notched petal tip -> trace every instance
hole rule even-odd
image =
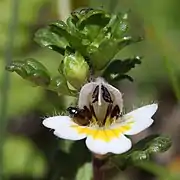
[[[157,104],[150,104],[137,109],[129,113],[123,117],[126,122],[127,123],[131,122],[131,129],[125,132],[124,134],[129,135],[133,135],[137,134],[151,126],[154,121],[151,117],[154,115],[157,110],[158,106]]]
[[[156,111],[157,111],[158,107],[158,105],[159,104],[155,103],[148,106],[151,106],[153,113],[154,111],[153,116]]]
[[[139,109],[141,109],[145,112],[148,113],[146,114],[152,117],[154,115],[158,108],[158,104],[157,103],[153,103],[153,104],[146,105],[140,108]],[[138,109],[137,109],[137,110],[138,110]]]
[[[131,140],[126,137],[125,136],[121,134],[119,137],[113,139],[108,142],[101,140],[92,138],[91,136],[87,137],[86,142],[86,144],[89,150],[94,153],[96,154],[103,155],[110,153],[117,154],[121,154],[128,151],[132,146]]]
[[[157,110],[158,106],[158,104],[153,103],[155,104],[146,105],[135,110],[134,110],[126,115],[129,115],[135,117],[139,117],[139,116],[143,117],[141,116],[145,117],[150,118],[154,115]]]

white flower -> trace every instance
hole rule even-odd
[[[130,139],[129,139],[124,135],[134,135],[142,131],[147,128],[153,123],[153,119],[151,118],[156,111],[158,106],[155,104],[147,105],[137,109],[127,114],[122,115],[123,104],[122,95],[120,91],[107,83],[105,83],[100,77],[94,82],[88,83],[83,86],[80,92],[78,106],[78,108],[69,108],[70,116],[56,116],[47,118],[43,121],[43,125],[54,130],[54,134],[59,137],[64,139],[75,140],[80,140],[86,138],[86,144],[90,151],[97,154],[103,155],[109,153],[119,154],[123,153],[127,151],[131,148],[132,144]]]

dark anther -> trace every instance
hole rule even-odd
[[[111,113],[111,118],[116,117],[117,119],[120,115],[120,110],[118,105],[116,105],[113,109]]]
[[[94,102],[98,101],[99,87],[98,85],[97,85],[93,92],[92,96],[93,100],[92,103],[96,103]]]
[[[104,100],[105,101],[109,103],[113,103],[112,102],[111,96],[108,90],[105,86],[102,85],[101,90],[102,88],[102,96]]]

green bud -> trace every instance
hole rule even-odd
[[[62,72],[67,80],[71,85],[77,89],[81,88],[82,85],[86,82],[89,75],[89,67],[83,56],[78,52],[76,51],[74,55],[74,53],[66,52],[66,53],[65,57],[60,66],[60,73],[62,70]]]

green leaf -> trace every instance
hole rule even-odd
[[[134,151],[130,154],[128,159],[130,159],[128,160],[132,162],[130,163],[137,163],[135,162],[140,163],[142,161],[146,161],[150,159],[150,155],[149,157],[150,154],[145,151],[138,150],[140,151]]]
[[[91,10],[78,21],[77,26],[83,34],[85,34],[90,41],[92,42],[96,38],[99,33],[101,29],[107,25],[110,19],[110,14],[109,14],[102,10]]]
[[[50,81],[50,77],[47,69],[39,62],[31,58],[29,58],[23,61],[13,61],[10,65],[6,67],[6,70],[13,72],[15,72],[21,76],[21,77],[30,81],[39,86],[45,86],[49,85]]]
[[[158,136],[156,137],[147,143],[147,145],[146,152],[147,150],[149,154],[157,153],[162,152],[164,152],[168,150],[171,146],[172,145],[172,141],[171,141],[170,137],[166,136]]]
[[[158,135],[152,135],[150,136],[145,138],[141,140],[136,144],[135,144],[131,150],[123,154],[115,156],[111,158],[111,164],[116,164],[119,168],[124,169],[128,166],[132,165],[136,165],[139,163],[146,161],[148,161],[153,154],[157,153],[161,153],[166,151],[170,148],[172,143],[170,138],[168,136]]]
[[[138,42],[142,40],[141,38],[135,39],[131,37],[123,37],[123,38],[119,40],[115,40],[111,38],[108,36],[105,37],[101,34],[95,41],[91,43],[91,45],[87,48],[87,52],[93,66],[95,70],[102,70],[114,57],[120,50],[133,43]],[[103,38],[104,38],[102,41],[100,40]],[[103,37],[100,37],[101,36]],[[99,42],[100,41],[102,42]]]
[[[71,15],[75,23],[77,23],[79,19],[80,19],[90,11],[91,11],[95,10],[92,8],[86,7],[88,8],[84,7],[86,8],[79,8],[71,12]]]
[[[114,56],[117,52],[118,47],[116,43],[114,43],[114,41],[110,39],[106,39],[105,41],[104,39],[104,43],[103,41],[97,48],[94,44],[89,46],[88,49],[89,57],[94,69],[97,70],[102,70],[109,62]]]
[[[92,178],[92,163],[86,163],[80,168],[79,169],[76,176],[75,180],[91,180]]]
[[[3,173],[6,177],[14,175],[17,175],[24,174],[38,178],[41,178],[45,176],[47,166],[45,158],[41,152],[36,149],[35,145],[27,139],[23,137],[14,136],[10,136],[8,137],[7,137],[3,147]]]
[[[138,64],[141,64],[141,57],[137,56],[133,58],[124,59],[126,60],[121,60],[117,59],[112,61],[107,67],[103,73],[103,77],[108,81],[117,81],[127,78],[125,79],[129,79],[130,81],[134,80],[129,76],[125,74],[127,73]]]
[[[77,12],[79,16],[79,21],[77,23],[77,27],[79,27],[81,29],[88,24],[98,24],[99,21],[99,26],[105,26],[108,22],[110,18],[110,14],[109,14],[105,11],[101,9],[95,9],[89,8],[87,9],[83,9],[78,12],[78,10],[76,13],[77,16]]]
[[[137,143],[136,143],[131,151],[128,152],[130,153],[135,150],[141,150],[145,151],[145,150],[149,152],[147,153],[155,153],[164,152],[168,150],[171,146],[171,138],[167,136],[163,135],[151,135],[141,140]]]
[[[128,28],[128,15],[127,13],[123,14],[120,13],[116,15],[112,15],[110,20],[108,24],[104,29],[109,29],[112,35],[112,38],[119,39],[121,39],[126,32],[127,32]]]
[[[134,43],[140,42],[144,39],[141,37],[136,37],[136,38],[129,36],[124,36],[122,39],[118,40],[118,46],[119,50],[120,50],[125,47]]]
[[[84,8],[84,9],[74,11],[71,15],[67,20],[66,23],[62,21],[57,21],[52,23],[46,28],[38,31],[35,36],[35,40],[42,46],[46,46],[54,50],[59,52],[64,55],[65,48],[70,49],[75,52],[76,51],[80,52],[84,58],[88,58],[90,60],[89,65],[90,63],[96,72],[105,68],[105,67],[120,50],[130,44],[140,41],[142,39],[135,39],[130,36],[124,36],[128,28],[128,13],[122,14],[120,13],[116,15],[112,14],[112,15],[101,9]],[[127,75],[122,75],[131,80],[133,79]],[[123,78],[121,76],[119,79]]]
[[[86,47],[82,45],[82,36],[79,36],[79,34],[72,34],[70,33],[68,28],[66,24],[64,22],[60,21],[55,21],[57,22],[52,23],[49,25],[51,32],[52,32],[58,35],[59,36],[61,36],[65,38],[69,44],[71,48],[79,51],[83,54],[85,54],[86,50]]]
[[[35,34],[34,40],[42,47],[48,47],[48,48],[58,52],[63,55],[64,55],[64,52],[67,45],[68,47],[68,43],[66,39],[62,36],[60,36],[51,31],[49,27],[45,28],[43,28],[38,30]]]
[[[66,22],[68,27],[68,32],[72,35],[79,37],[82,39],[87,39],[85,35],[79,31],[79,30],[76,26],[76,24],[74,24],[73,19],[72,17],[69,17]]]
[[[54,91],[60,95],[72,95],[72,93],[68,87],[67,85],[67,81],[64,76],[60,74],[60,75],[57,76],[52,78],[50,83],[48,87],[48,89]]]

